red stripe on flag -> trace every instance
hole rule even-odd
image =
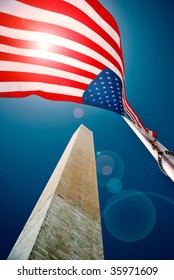
[[[35,7],[51,11],[55,12],[59,12],[59,10],[62,4],[64,3],[63,0],[48,0],[50,1],[46,0],[33,0],[35,1],[31,0],[16,0],[19,2]]]
[[[88,85],[83,83],[79,82],[64,78],[46,75],[44,74],[33,73],[19,72],[2,71],[0,77],[0,81],[3,82],[32,82],[39,82],[65,86],[76,88],[84,90],[86,89]]]

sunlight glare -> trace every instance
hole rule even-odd
[[[51,44],[50,39],[48,34],[44,33],[40,34],[39,35],[37,41],[38,47],[39,49],[44,50],[49,50],[51,46]]]

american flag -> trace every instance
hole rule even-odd
[[[80,103],[98,107],[113,111],[129,119],[135,124],[147,135],[152,137],[156,137],[156,133],[145,128],[140,120],[138,116],[128,102],[125,94],[124,75],[124,64],[119,29],[117,24],[112,15],[96,0],[1,0],[0,7],[0,47],[1,51],[0,58],[0,97],[25,97],[34,94],[50,100],[68,101]]]

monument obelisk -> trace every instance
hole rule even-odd
[[[61,158],[38,201],[21,233],[7,259],[17,259],[15,260],[26,259],[39,260],[43,259],[48,260],[54,259],[61,260],[99,260],[104,258],[103,253],[103,249],[100,217],[98,191],[96,173],[96,169],[94,152],[93,135],[91,131],[84,126],[82,124],[72,137]]]

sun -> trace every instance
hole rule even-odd
[[[51,47],[51,44],[50,39],[48,34],[44,33],[40,33],[39,35],[38,33],[37,44],[37,48],[39,48],[41,50],[49,51]]]

